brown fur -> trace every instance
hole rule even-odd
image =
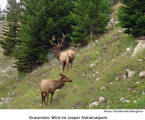
[[[50,44],[55,47],[53,47],[53,52],[55,53],[57,58],[61,63],[63,67],[63,71],[64,71],[66,65],[68,70],[69,66],[69,62],[71,65],[71,67],[72,69],[72,65],[75,58],[75,52],[74,51],[70,49],[63,51],[61,50],[63,42],[66,37],[67,36],[63,34],[63,36],[61,44],[57,43],[59,44],[55,44],[53,41],[55,40],[55,36],[53,34],[52,39],[51,41],[50,39]]]
[[[52,98],[54,93],[56,89],[59,89],[63,87],[66,81],[67,82],[72,82],[72,80],[71,80],[64,75],[62,74],[59,75],[61,76],[60,80],[56,80],[50,79],[42,80],[40,84],[41,95],[42,99],[42,107],[44,102],[46,105],[48,103],[49,95],[50,94],[51,94],[50,103],[52,103]],[[47,97],[47,102],[45,101],[46,99]]]
[[[69,62],[69,58],[68,54],[64,51],[62,51],[58,48],[54,48],[53,52],[55,53],[57,58],[60,62],[62,64],[63,70],[64,71],[65,67],[66,65],[68,69]]]
[[[69,62],[71,65],[71,69],[72,67],[72,65],[75,58],[75,52],[73,50],[69,49],[65,51],[66,53],[69,57]]]

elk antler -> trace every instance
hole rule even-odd
[[[54,35],[52,35],[52,40],[49,40],[51,45],[53,46],[57,46],[58,45],[53,42],[55,39],[56,39]]]
[[[60,44],[58,43],[59,46],[63,46],[62,45],[66,37],[66,36],[63,32],[62,37],[62,39]]]
[[[56,45],[53,41],[57,39],[54,37],[56,36],[52,35],[52,40],[50,40],[50,43],[52,46],[61,47],[66,37],[66,36],[63,32],[62,37],[61,43],[58,42]]]

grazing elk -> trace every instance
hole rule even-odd
[[[70,49],[62,51],[62,49],[61,51],[62,45],[66,37],[67,36],[63,34],[62,40],[61,43],[55,44],[53,41],[55,40],[55,36],[53,34],[52,39],[51,41],[50,39],[50,43],[53,47],[53,51],[55,55],[56,54],[57,59],[60,61],[63,67],[63,72],[64,70],[66,65],[67,65],[67,69],[69,68],[69,64],[70,62],[71,66],[72,69],[72,65],[75,58],[75,52],[74,51]]]
[[[43,107],[43,102],[46,104],[48,104],[49,94],[51,94],[50,103],[52,103],[52,98],[54,93],[56,89],[59,89],[63,87],[66,81],[67,82],[71,82],[73,81],[69,79],[69,78],[62,74],[59,75],[61,76],[60,80],[56,80],[50,79],[42,80],[40,84],[41,95],[42,99],[42,105]],[[47,97],[47,102],[45,101],[46,99]]]

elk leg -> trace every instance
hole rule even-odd
[[[64,71],[66,64],[66,62],[63,62],[63,71]]]
[[[67,65],[67,70],[69,70],[69,62]]]
[[[47,98],[47,104],[48,106],[49,95],[48,91],[46,94]]]
[[[43,105],[43,98],[44,100],[43,96],[43,92],[41,92],[42,102],[42,107]]]
[[[69,58],[70,67],[72,70],[73,58],[72,60],[70,56]]]
[[[44,102],[45,104],[45,93],[43,92],[41,92],[42,102],[42,107]]]
[[[71,67],[70,67],[72,70],[72,65],[73,63],[71,61]]]
[[[45,100],[46,96],[46,93],[44,93],[43,96],[44,103],[46,104]]]
[[[54,93],[51,93],[50,104],[52,103],[52,98]]]

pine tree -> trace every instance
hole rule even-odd
[[[52,47],[49,42],[49,39],[50,41],[52,35],[55,35],[58,40],[62,37],[62,33],[68,34],[69,35],[72,31],[71,27],[72,21],[70,17],[70,12],[73,8],[72,0],[26,0],[24,2],[24,6],[25,8],[21,17],[21,23],[20,27],[19,32],[20,43],[15,51],[15,57],[16,61],[15,65],[20,72],[30,72],[36,67],[46,62],[46,56],[48,53],[49,49],[53,48]],[[69,38],[68,41],[70,40]]]
[[[4,11],[1,10],[1,7],[0,10],[0,21],[4,21],[5,19]]]
[[[113,5],[117,4],[119,1],[120,0],[108,0],[113,3]]]
[[[125,33],[130,34],[131,34],[136,37],[145,36],[145,0],[120,0],[123,5],[120,8],[118,16],[119,17],[120,25],[121,27],[125,28]]]
[[[6,21],[7,19],[8,25],[3,27],[4,28],[3,33],[2,41],[0,41],[1,46],[4,50],[4,55],[9,56],[11,56],[12,55],[18,41],[17,36],[18,21],[17,18],[18,13],[17,9],[17,5],[16,0],[8,0],[7,10],[5,11],[7,14]]]
[[[72,13],[72,17],[74,21],[75,25],[72,25],[73,31],[73,36],[72,38],[74,43],[76,44],[80,43],[81,44],[85,44],[89,42],[86,38],[87,36],[91,36],[90,40],[91,39],[92,41],[92,35],[94,34],[96,35],[104,32],[105,28],[106,27],[109,20],[109,16],[111,9],[110,10],[110,5],[109,1],[105,0],[79,0],[75,2],[74,1],[74,6],[75,6]]]

